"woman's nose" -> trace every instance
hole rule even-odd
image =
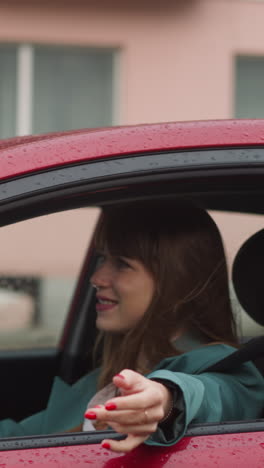
[[[110,285],[111,283],[111,276],[112,278],[110,265],[108,265],[108,262],[106,262],[98,266],[96,270],[92,275],[90,279],[90,281],[93,285],[101,287],[106,287]]]

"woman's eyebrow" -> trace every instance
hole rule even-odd
[[[106,255],[108,252],[106,250],[99,248],[94,249],[96,250],[96,254],[99,255]]]

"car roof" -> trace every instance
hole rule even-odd
[[[180,122],[105,128],[101,129],[88,129],[12,138],[0,141],[0,152],[1,174],[0,179],[21,175],[25,173],[85,161],[101,158],[119,157],[127,154],[140,153],[147,153],[153,151],[167,151],[198,148],[264,145],[264,120],[214,120],[208,121]]]
[[[31,136],[16,137],[0,141],[0,154],[1,172],[0,179],[21,175],[30,172],[81,162],[102,158],[122,157],[128,154],[139,154],[157,151],[166,151],[203,148],[264,145],[264,120],[215,120],[213,121],[201,121],[166,123],[105,128],[99,129],[86,129]]]

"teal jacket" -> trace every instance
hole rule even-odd
[[[177,401],[178,414],[169,436],[160,428],[145,442],[150,445],[172,445],[183,437],[190,423],[216,422],[259,418],[263,409],[264,391],[264,379],[252,363],[245,363],[231,373],[217,373],[203,372],[207,367],[217,362],[233,352],[234,348],[221,344],[201,347],[185,353],[179,356],[168,358],[160,362],[147,377],[153,379],[161,379],[176,387],[179,397]],[[65,431],[78,425],[83,421],[83,415],[89,401],[96,392],[96,387],[100,369],[96,369],[83,377],[71,387],[59,378],[55,378],[48,404],[46,409],[17,423],[9,419],[0,422],[0,437],[7,437],[56,433]]]

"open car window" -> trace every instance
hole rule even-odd
[[[216,222],[221,232],[225,248],[228,264],[230,283],[230,294],[232,307],[237,325],[237,328],[239,337],[242,342],[259,335],[264,335],[264,327],[250,317],[250,311],[245,311],[239,302],[232,281],[232,268],[235,257],[242,244],[254,234],[263,228],[264,224],[264,216],[255,214],[234,212],[211,211],[210,213]]]
[[[57,346],[72,297],[75,286],[89,243],[98,214],[98,208],[81,208],[75,210],[65,211],[30,219],[6,226],[0,228],[0,350],[22,349]]]
[[[99,207],[84,207],[33,218],[6,226],[0,227],[0,254],[1,258],[0,273],[0,356],[2,368],[6,367],[5,393],[10,396],[10,389],[15,378],[21,378],[18,368],[24,367],[23,374],[29,376],[28,384],[22,387],[22,400],[25,404],[23,408],[12,408],[12,394],[9,399],[9,403],[0,415],[0,420],[6,417],[12,417],[16,413],[20,419],[44,408],[47,403],[54,376],[60,375],[69,383],[74,381],[93,365],[91,360],[86,362],[86,350],[94,340],[95,329],[91,318],[94,311],[92,300],[88,295],[80,307],[79,321],[70,323],[71,331],[70,342],[66,344],[67,359],[61,360],[59,344],[72,301],[73,293],[83,264],[85,260],[94,229],[101,211]],[[241,341],[245,340],[264,333],[264,328],[251,319],[239,304],[233,289],[231,279],[231,269],[234,258],[242,243],[252,234],[263,227],[263,215],[259,215],[210,211],[217,224],[223,237],[229,267],[231,299]],[[31,387],[32,376],[39,365],[46,366],[42,378],[45,383],[45,388]],[[83,294],[87,293],[89,286],[89,267],[94,268],[89,258],[84,271],[85,278],[82,282]],[[40,398],[27,407],[26,400],[37,390]],[[42,356],[41,349],[56,349],[55,355]],[[79,374],[74,371],[81,361],[83,365]],[[30,354],[26,356],[18,353],[24,350],[30,350]],[[16,351],[16,354],[9,355],[7,360],[5,352]],[[69,377],[71,366],[76,377]],[[13,367],[15,375],[10,380],[10,371]],[[66,372],[61,374],[61,369],[66,367]],[[71,363],[72,353],[76,355]]]

